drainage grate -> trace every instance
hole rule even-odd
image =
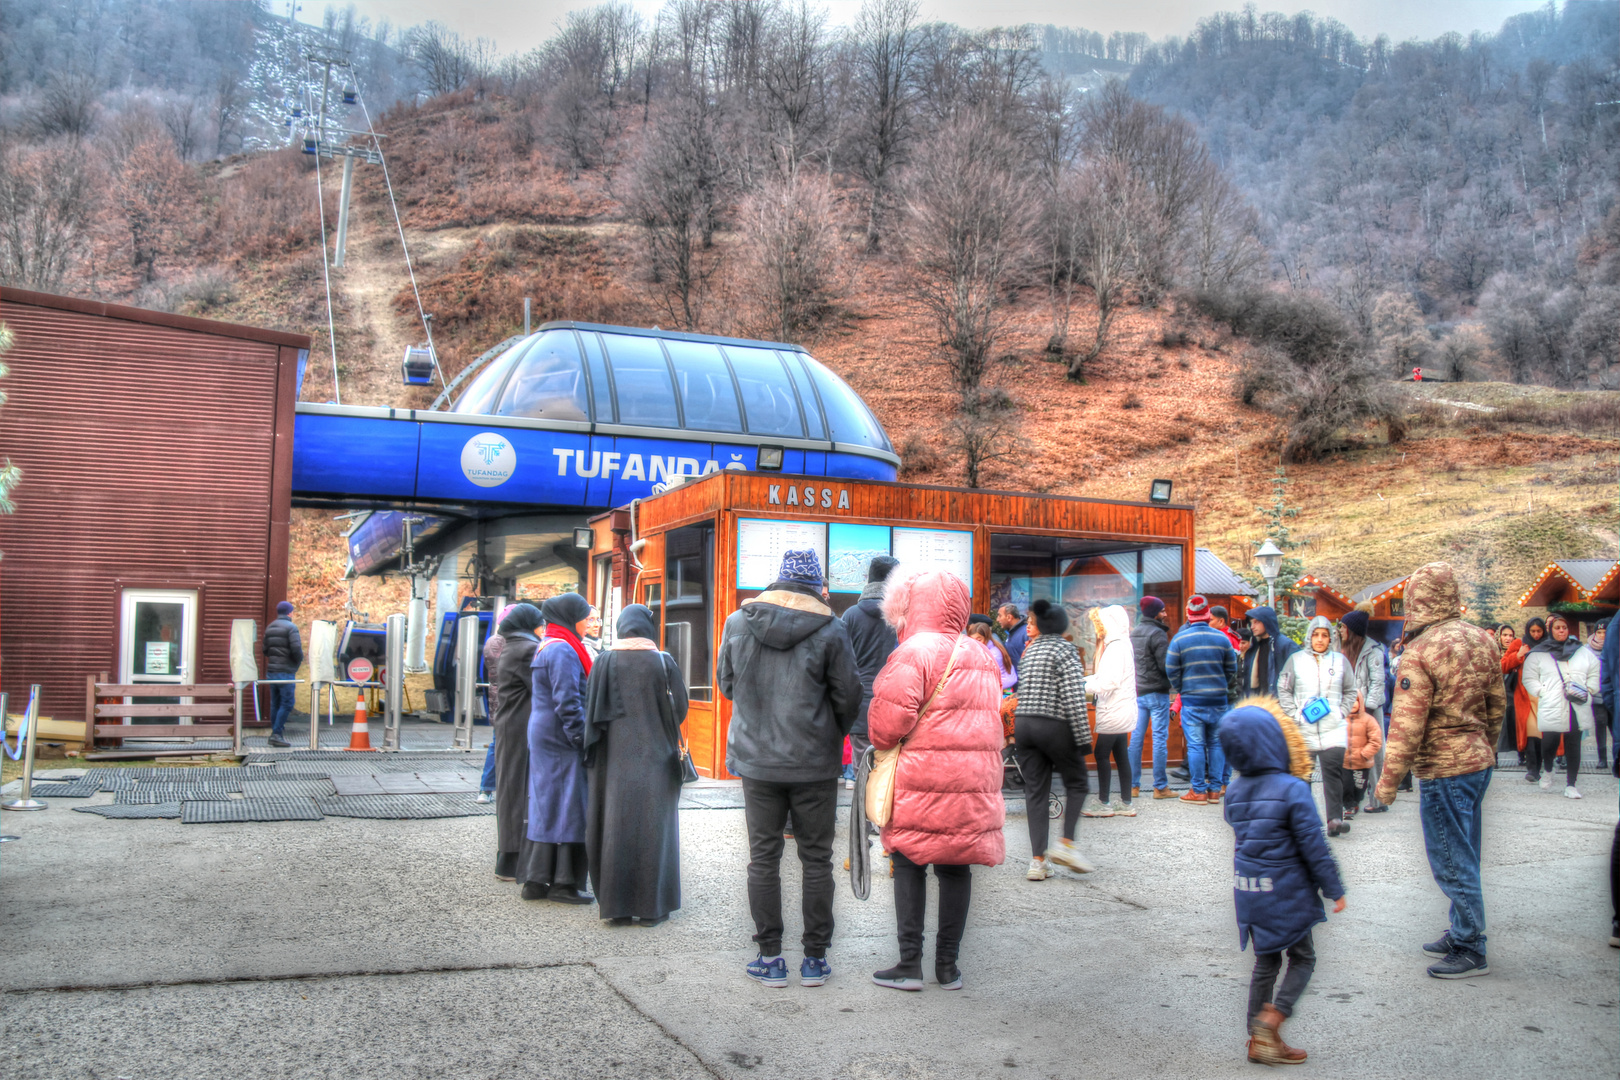
[[[477,816],[491,816],[496,812],[494,803],[479,804],[469,795],[390,795],[384,794],[317,799],[320,809],[326,816],[377,819],[420,819]]]
[[[230,792],[202,787],[187,787],[164,785],[141,785],[133,788],[121,789],[115,793],[114,804],[128,805],[194,801],[230,801]]]
[[[321,820],[323,815],[312,800],[306,797],[284,797],[247,799],[222,802],[202,801],[183,802],[181,821],[186,824],[240,822],[259,822],[305,820]]]
[[[34,797],[77,798],[87,798],[100,792],[100,783],[67,782],[55,783],[34,783],[30,792]]]
[[[333,782],[327,778],[309,779],[290,779],[273,778],[264,780],[251,780],[242,782],[242,794],[248,798],[301,797],[332,796],[336,791]]]
[[[75,812],[89,813],[112,819],[139,819],[162,818],[179,819],[182,815],[182,806],[179,801],[153,804],[109,804],[92,806],[74,807]]]

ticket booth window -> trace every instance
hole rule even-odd
[[[713,700],[712,669],[714,527],[710,522],[671,530],[666,534],[664,585],[664,648],[677,660],[693,701],[708,702]]]

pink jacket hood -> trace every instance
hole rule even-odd
[[[882,836],[886,850],[902,852],[915,863],[999,865],[1005,858],[1001,756],[1000,677],[983,648],[962,634],[971,608],[967,587],[952,574],[932,570],[889,584],[883,611],[901,642],[875,681],[869,716],[870,739],[881,750],[903,743],[896,776],[894,813]],[[954,652],[955,659],[942,689],[934,696]]]

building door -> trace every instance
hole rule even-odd
[[[170,684],[178,686],[191,684],[195,680],[197,594],[196,590],[163,590],[127,589],[122,592],[120,632],[120,681],[126,684]],[[173,722],[168,718],[136,718],[137,723],[167,724]],[[169,698],[172,703],[190,703],[190,697]],[[192,717],[181,717],[178,723],[192,724]],[[142,702],[156,704],[164,699],[151,698]]]

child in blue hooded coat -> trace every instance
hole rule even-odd
[[[1345,892],[1308,784],[1313,765],[1298,728],[1273,698],[1249,698],[1223,717],[1217,731],[1227,761],[1237,773],[1225,797],[1224,816],[1235,832],[1234,893],[1241,948],[1252,942],[1256,958],[1248,1003],[1249,1061],[1270,1064],[1303,1063],[1307,1054],[1284,1043],[1279,1029],[1308,985],[1315,963],[1311,929],[1326,918],[1320,896],[1335,900],[1334,913],[1343,912]],[[1289,965],[1279,992],[1273,997],[1285,950]]]

